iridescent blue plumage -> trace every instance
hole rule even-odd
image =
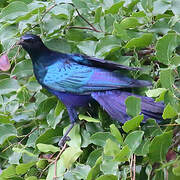
[[[108,90],[124,88],[135,87],[145,86],[150,85],[150,83],[146,81],[139,80],[135,80],[131,78],[127,77],[123,75],[118,72],[109,71],[105,69],[95,67],[91,67],[74,62],[70,59],[67,58],[68,63],[65,63],[61,61],[61,57],[60,56],[57,60],[46,68],[46,73],[41,83],[42,84],[47,87],[51,89],[59,91],[64,92],[76,93],[81,95],[85,94],[89,94],[93,91],[97,91]]]
[[[72,125],[71,126],[63,137],[61,142],[63,141],[73,126],[78,117],[75,108],[87,105],[90,101],[95,100],[109,113],[111,117],[123,123],[129,119],[130,117],[126,114],[125,99],[132,94],[122,90],[130,88],[148,86],[152,84],[148,81],[132,79],[123,74],[123,70],[137,70],[137,68],[133,68],[121,65],[113,62],[77,54],[65,54],[53,51],[46,47],[38,36],[32,35],[26,35],[21,38],[20,43],[24,49],[28,52],[32,60],[33,64],[34,73],[39,83],[45,88],[60,99],[64,103],[67,108]],[[164,106],[162,103],[155,103],[152,98],[137,96],[141,98],[142,109],[145,119],[150,118],[154,118],[160,121]]]

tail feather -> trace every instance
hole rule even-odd
[[[112,118],[118,120],[119,122],[124,123],[128,120],[132,118],[131,117],[127,115],[126,110],[125,101],[128,96],[135,96],[141,98],[141,113],[144,114],[144,120],[148,119],[149,118],[153,118],[157,120],[157,121],[162,120],[162,115],[164,108],[164,104],[159,102],[154,102],[154,100],[152,98],[135,95],[129,92],[120,91],[118,90],[114,90],[114,91],[94,92],[90,95],[108,112],[108,113]]]

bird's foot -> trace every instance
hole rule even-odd
[[[70,139],[68,136],[69,133],[74,126],[74,123],[72,123],[63,136],[60,140],[58,144],[61,148],[63,147],[67,140],[68,142]]]
[[[71,140],[69,136],[64,136],[59,140],[58,145],[60,148],[64,148],[63,147],[66,142],[66,141],[70,141]]]

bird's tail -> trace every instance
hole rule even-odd
[[[137,95],[131,94],[133,93],[117,90],[112,91],[96,92],[92,93],[92,97],[105,109],[112,118],[117,120],[122,123],[130,119],[130,115],[129,117],[126,112],[126,108],[125,101],[128,96],[135,96],[141,98],[141,113],[144,114],[144,120],[148,119],[149,118],[153,118],[157,120],[157,121],[162,120],[162,115],[164,108],[164,104],[160,102],[153,102],[155,101],[151,98]]]

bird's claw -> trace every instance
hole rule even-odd
[[[71,140],[69,136],[64,136],[66,137],[63,137],[59,140],[58,145],[60,148],[64,148],[63,147],[66,142],[66,141],[70,141]]]

